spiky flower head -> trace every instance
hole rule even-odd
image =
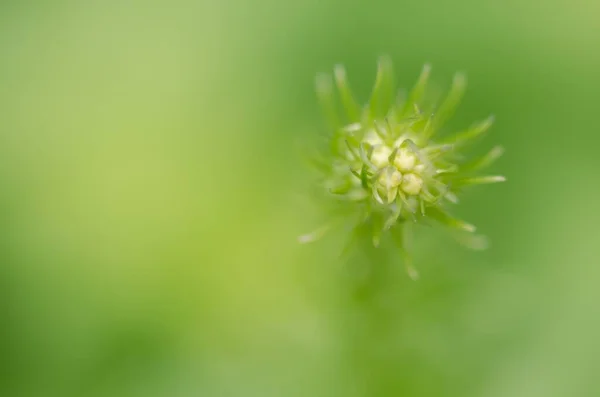
[[[469,186],[505,181],[503,176],[479,176],[479,172],[502,155],[503,149],[497,146],[482,157],[469,159],[462,151],[488,130],[493,121],[492,116],[460,132],[440,137],[445,123],[453,114],[465,92],[466,80],[464,74],[456,74],[448,94],[437,106],[427,106],[427,85],[430,73],[430,65],[425,65],[415,85],[407,96],[401,94],[394,98],[394,81],[391,61],[384,56],[379,62],[377,75],[370,101],[363,107],[357,103],[347,82],[345,69],[339,65],[334,68],[335,91],[330,75],[320,75],[317,79],[317,94],[329,122],[328,148],[313,161],[321,172],[320,185],[323,192],[350,212],[342,212],[345,217],[358,214],[355,230],[371,223],[373,245],[378,246],[384,232],[391,231],[402,254],[410,276],[416,278],[417,274],[411,263],[409,243],[414,224],[434,221],[471,236],[463,239],[475,247],[483,245],[481,237],[473,235],[476,227],[450,215],[446,210],[447,204],[456,204],[463,189]],[[313,241],[325,231],[326,227],[313,233],[299,237],[301,242]],[[343,116],[338,113],[338,95],[343,109]]]

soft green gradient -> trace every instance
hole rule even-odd
[[[488,2],[464,0],[450,2],[240,1],[4,1],[0,5],[0,396],[216,396],[432,396],[551,397],[600,395],[596,374],[600,365],[598,210],[598,95],[600,91],[599,6],[590,1],[534,1]],[[343,236],[335,235],[314,246],[298,247],[294,238],[319,222],[303,191],[308,175],[298,155],[300,144],[310,144],[322,124],[313,91],[313,75],[343,61],[358,93],[366,99],[380,53],[391,54],[401,85],[410,86],[424,62],[432,62],[435,80],[446,89],[455,70],[466,71],[471,82],[463,106],[453,122],[456,128],[494,112],[497,122],[480,151],[502,142],[508,153],[493,169],[506,175],[508,183],[475,189],[456,211],[493,240],[490,251],[466,252],[438,230],[422,229],[417,238],[416,263],[423,278],[410,282],[394,250],[364,247],[363,254],[341,264],[337,259]]]

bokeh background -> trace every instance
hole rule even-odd
[[[600,4],[592,1],[344,1],[340,0],[120,1],[0,1],[0,396],[224,396],[430,396],[551,397],[600,395],[599,231],[599,172]],[[425,62],[433,64],[433,80],[446,89],[455,70],[468,72],[470,87],[453,125],[458,129],[494,113],[497,122],[479,150],[501,142],[508,152],[493,170],[508,177],[508,183],[472,190],[456,211],[490,237],[493,246],[485,252],[466,251],[436,229],[424,229],[417,235],[416,262],[422,277],[417,283],[409,280],[395,251],[386,246],[376,251],[362,246],[348,262],[337,259],[343,236],[335,234],[316,245],[298,247],[295,237],[313,228],[319,220],[303,189],[310,176],[302,164],[298,148],[310,144],[323,124],[313,93],[314,75],[343,62],[358,95],[367,98],[380,54],[392,56],[400,85],[410,87]]]

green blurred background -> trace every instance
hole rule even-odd
[[[172,396],[447,396],[536,397],[600,395],[600,319],[598,203],[600,55],[600,3],[582,0],[489,2],[470,0],[428,2],[312,0],[300,1],[0,1],[0,396]],[[493,245],[487,252],[467,252],[434,228],[417,234],[416,263],[422,277],[417,283],[409,280],[396,253],[388,247],[375,251],[366,247],[346,264],[337,259],[343,236],[334,235],[317,245],[297,247],[296,236],[313,228],[318,219],[303,190],[309,176],[298,155],[299,143],[310,144],[323,124],[313,93],[314,75],[343,62],[359,95],[367,98],[379,54],[392,56],[401,86],[411,86],[425,61],[433,64],[434,80],[446,89],[455,70],[467,71],[471,86],[453,125],[459,128],[493,113],[498,121],[480,150],[502,143],[508,152],[493,170],[508,176],[508,183],[472,190],[456,211],[490,237]]]

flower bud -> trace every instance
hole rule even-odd
[[[332,134],[326,157],[315,162],[322,174],[322,188],[334,198],[345,202],[345,209],[355,208],[361,223],[370,221],[374,226],[373,242],[378,245],[382,233],[389,230],[397,236],[396,241],[403,255],[409,274],[417,275],[411,265],[406,242],[413,224],[433,220],[462,233],[474,233],[475,227],[448,214],[445,207],[458,201],[457,196],[468,186],[505,181],[503,177],[476,174],[482,169],[492,164],[502,153],[502,147],[497,147],[481,158],[469,159],[459,151],[486,132],[493,122],[492,117],[439,141],[439,133],[460,102],[466,86],[466,77],[462,74],[456,75],[449,93],[437,109],[424,107],[430,70],[429,64],[425,66],[416,84],[403,103],[393,101],[393,75],[390,59],[384,58],[380,63],[374,89],[369,103],[361,107],[352,94],[345,69],[339,65],[335,68],[335,82],[345,113],[343,117],[338,114],[334,86],[328,76],[318,76],[317,94],[332,127]],[[322,232],[308,236],[320,236]],[[304,238],[306,242],[314,239]]]

